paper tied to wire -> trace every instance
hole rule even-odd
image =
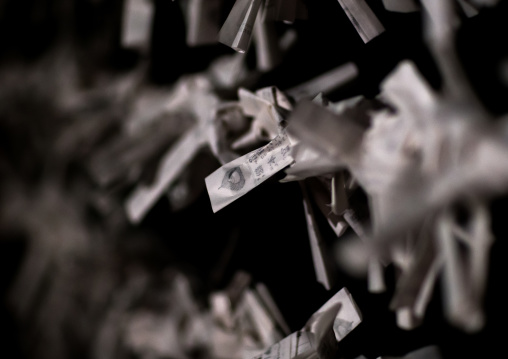
[[[250,44],[254,29],[255,22],[262,4],[262,0],[237,0],[228,16],[219,33],[219,42],[224,44],[241,53],[245,53]]]
[[[241,157],[223,166],[208,176],[205,180],[208,193],[210,197],[212,208],[214,213],[225,207],[251,190],[293,162],[293,158],[290,155],[291,142],[284,130],[268,144]]]

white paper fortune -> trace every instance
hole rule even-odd
[[[290,155],[291,142],[285,132],[283,132],[266,145],[243,156],[223,166],[214,172],[205,179],[207,190],[210,197],[212,208],[214,213],[218,211],[242,196],[293,162],[293,158]]]

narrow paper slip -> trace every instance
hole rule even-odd
[[[385,31],[384,27],[369,6],[364,0],[337,0],[346,13],[351,22],[364,42],[367,43]]]
[[[222,27],[219,33],[219,42],[224,44],[241,53],[244,53],[248,48],[253,34],[254,26],[258,13],[259,9],[262,4],[262,0],[237,0],[232,9],[228,17]]]
[[[223,166],[208,176],[205,180],[212,207],[214,213],[218,211],[242,196],[293,162],[293,158],[290,155],[291,144],[285,132],[283,132],[274,139],[268,144],[241,157]]]
[[[153,2],[149,0],[129,0],[125,2],[123,18],[122,37],[122,46],[129,48],[147,48],[150,40],[151,26],[154,10]]]
[[[168,151],[161,160],[155,181],[149,185],[140,184],[130,195],[125,204],[127,216],[132,223],[137,223],[141,221],[145,215],[151,208],[172,182],[177,178],[199,150],[205,146],[207,138],[205,134],[205,127],[197,124],[181,137]]]

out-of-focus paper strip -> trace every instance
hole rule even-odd
[[[244,299],[250,313],[252,314],[251,317],[254,326],[257,330],[258,335],[259,335],[262,342],[267,346],[272,344],[282,339],[282,335],[277,331],[274,320],[263,306],[256,295],[251,289],[247,289],[244,294]]]
[[[311,342],[313,334],[305,331],[297,331],[286,337],[279,342],[271,346],[262,354],[251,359],[290,359],[298,357],[299,358],[308,358],[314,351]]]
[[[267,287],[262,283],[257,283],[255,288],[257,293],[270,314],[280,328],[281,328],[285,335],[289,335],[290,331],[289,327],[271,295]]]
[[[303,202],[311,250],[317,281],[323,285],[325,289],[330,290],[333,284],[331,274],[332,272],[329,267],[329,262],[326,257],[327,252],[320,234],[314,219],[314,213],[311,205],[309,196],[304,184],[302,184],[302,189],[304,197]]]
[[[266,19],[268,20],[283,21],[287,23],[293,23],[297,19],[307,19],[307,10],[304,3],[300,0],[267,0],[266,5]]]
[[[158,121],[148,126],[142,126],[138,127],[137,131],[132,133],[127,132],[113,141],[104,146],[91,157],[88,168],[93,179],[103,188],[120,183],[125,184],[136,181],[141,173],[144,165],[148,161],[161,151],[165,150],[176,138],[192,126],[194,118],[191,114],[180,113],[166,115],[163,121]],[[145,140],[150,137],[150,141]]]
[[[358,150],[362,135],[370,116],[368,111],[374,106],[364,102],[361,97],[348,99],[336,104],[328,103],[324,97],[320,94],[313,100],[314,106],[309,106],[306,101],[299,102],[296,109],[292,112],[287,120],[289,124],[288,130],[292,136],[293,145],[291,154],[295,160],[294,164],[284,172],[288,175],[280,182],[286,182],[324,175],[329,175],[342,171],[344,167],[358,162],[357,157],[361,155]],[[331,150],[338,145],[341,145],[341,149]],[[326,202],[330,200],[330,194],[327,194]],[[327,138],[332,138],[330,142],[323,140]],[[345,142],[348,146],[342,146]]]
[[[345,232],[349,226],[345,221],[341,220],[335,222],[335,224],[328,216],[327,220],[332,230],[333,230],[337,237],[341,237]]]
[[[212,207],[214,213],[241,197],[279,171],[293,162],[293,158],[290,155],[291,142],[285,132],[283,132],[268,144],[241,157],[223,166],[208,176],[205,180]]]
[[[296,19],[300,19],[304,20],[308,18],[308,12],[307,8],[305,4],[302,0],[297,0],[296,17]]]
[[[237,0],[219,33],[219,42],[224,44],[241,53],[244,53],[248,48],[251,41],[255,23],[262,1],[263,0]]]
[[[192,159],[197,152],[207,143],[206,130],[203,125],[196,125],[179,139],[164,156],[160,164],[154,183],[150,185],[139,185],[128,198],[126,204],[126,212],[128,217],[132,223],[138,223],[172,182]]]
[[[266,0],[266,19],[269,20],[282,21],[293,22],[295,18],[296,14],[296,2],[293,0]]]
[[[420,6],[418,4],[415,0],[383,0],[383,4],[386,10],[394,12],[406,13],[418,11],[420,10]]]
[[[468,2],[464,0],[458,0],[458,2],[467,17],[471,17],[476,16],[479,12],[477,8],[476,8]]]
[[[471,271],[472,285],[478,300],[482,299],[486,284],[489,264],[488,258],[493,240],[493,235],[490,229],[491,227],[489,211],[485,204],[477,203],[473,205],[472,212],[472,217],[471,224],[472,230],[471,257]]]
[[[364,42],[367,43],[386,30],[374,13],[365,0],[337,0],[346,13],[351,22]]]
[[[363,137],[364,129],[356,121],[345,114],[338,115],[327,109],[310,101],[302,101],[296,107],[288,119],[288,132],[303,143],[312,147],[323,155],[336,159],[337,165],[350,159],[355,156]]]
[[[339,172],[334,175],[332,179],[331,186],[331,208],[333,213],[337,215],[342,214],[349,206],[347,195],[345,187],[344,176],[344,172]]]
[[[416,350],[409,353],[402,357],[384,356],[378,357],[378,359],[439,359],[441,358],[441,354],[437,346],[433,345],[429,346],[427,346]]]
[[[443,256],[438,256],[435,260],[427,274],[427,275],[423,282],[418,295],[415,302],[414,306],[414,310],[415,316],[419,318],[423,318],[428,304],[430,302],[436,281],[439,274],[442,268],[443,262]]]
[[[329,300],[317,311],[313,314],[302,329],[293,333],[267,349],[263,354],[255,356],[251,359],[314,359],[318,358],[325,359],[332,359],[336,357],[337,352],[332,350],[336,348],[338,342],[340,341],[361,323],[362,319],[361,313],[353,299],[347,288],[343,288]]]
[[[437,234],[439,245],[444,257],[444,272],[443,291],[445,295],[445,312],[451,322],[462,327],[466,330],[474,331],[483,326],[483,314],[473,301],[469,293],[471,283],[466,282],[464,275],[465,273],[459,250],[458,244],[453,235],[452,228],[453,219],[450,212],[444,212],[437,225]]]
[[[186,41],[189,46],[196,46],[216,43],[220,27],[219,23],[220,19],[221,7],[224,0],[188,0],[187,19],[186,23],[187,27],[187,37]]]
[[[310,178],[306,181],[305,181],[309,191],[310,196],[323,215],[327,220],[335,234],[340,237],[348,227],[348,224],[343,219],[341,215],[337,215],[330,211],[330,197],[331,191],[329,187],[331,184],[326,184],[327,180],[320,179],[316,178]],[[293,154],[293,158],[297,161],[297,159]]]
[[[350,62],[329,71],[295,87],[289,89],[284,92],[298,101],[306,98],[310,98],[314,97],[320,93],[326,94],[334,90],[356,78],[358,74],[358,70],[355,64]]]
[[[483,7],[494,6],[498,4],[500,0],[470,0],[473,4],[479,7]]]
[[[431,238],[429,233],[424,230],[420,235],[410,258],[409,264],[404,268],[402,273],[399,278],[395,294],[390,305],[391,309],[396,309],[404,307],[414,307],[416,301],[419,293],[428,274],[431,269],[436,257],[436,252],[434,243]]]
[[[239,103],[243,113],[248,116],[255,117],[251,123],[250,129],[232,143],[231,148],[235,150],[242,148],[255,146],[259,141],[268,141],[276,137],[283,128],[281,124],[285,118],[284,114],[291,110],[291,104],[284,94],[275,87],[266,87],[253,93],[242,88],[238,90]]]
[[[386,289],[383,272],[383,267],[377,258],[370,256],[368,266],[368,287],[369,291],[373,293],[377,293],[384,292]],[[353,210],[349,209],[344,212],[343,217],[360,239],[367,242],[367,238],[364,230],[356,215]]]
[[[348,289],[346,288],[342,288],[321,307],[316,313],[324,312],[334,305],[340,302],[340,309],[335,318],[333,326],[335,337],[338,342],[342,340],[362,322],[362,314]]]
[[[126,0],[124,7],[122,35],[122,40],[121,42],[124,47],[131,48],[147,48],[149,43],[151,31],[151,26],[154,10],[154,6],[152,0]]]
[[[254,41],[256,48],[257,67],[260,71],[264,72],[272,70],[278,65],[279,65],[282,59],[282,52],[279,43],[275,27],[275,23],[273,21],[265,20],[263,22],[261,15],[259,14],[260,19],[254,24]],[[261,6],[259,12],[263,11]]]

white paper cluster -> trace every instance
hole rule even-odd
[[[450,321],[465,330],[476,331],[483,327],[483,300],[488,272],[488,257],[492,239],[488,200],[508,190],[508,149],[503,130],[506,121],[493,119],[481,105],[469,83],[453,47],[461,19],[457,10],[471,17],[494,2],[440,0],[402,1],[386,1],[382,3],[389,11],[406,12],[424,10],[425,39],[443,77],[443,88],[439,91],[433,90],[411,61],[402,61],[382,82],[379,95],[371,100],[360,96],[332,103],[327,100],[325,93],[348,82],[358,74],[355,64],[346,64],[314,80],[283,92],[273,85],[253,92],[241,86],[241,81],[250,78],[242,59],[238,54],[216,60],[207,71],[181,79],[156,106],[142,105],[141,115],[150,106],[151,116],[133,115],[133,126],[143,127],[163,112],[190,114],[194,124],[180,136],[161,159],[154,180],[149,185],[141,184],[130,194],[126,202],[127,214],[133,223],[139,222],[162,194],[169,190],[169,199],[190,196],[194,189],[178,186],[178,179],[202,150],[211,153],[221,165],[205,178],[213,212],[219,211],[280,171],[286,175],[282,182],[298,181],[301,185],[305,212],[317,280],[329,289],[334,282],[332,259],[315,220],[317,215],[323,215],[338,238],[350,227],[364,245],[355,247],[368,275],[370,292],[385,291],[384,268],[392,263],[396,268],[397,284],[391,305],[402,328],[411,329],[421,322],[438,278],[442,277],[444,312]],[[306,17],[305,6],[299,1],[237,0],[218,34],[218,40],[241,53],[247,51],[252,36],[256,37],[263,58],[258,60],[265,70],[273,66],[282,42],[271,37],[267,24],[274,20],[290,22]],[[364,41],[369,41],[384,31],[383,26],[365,1],[338,1]],[[188,9],[191,43],[207,42],[211,39],[198,36],[214,26],[199,21],[202,2],[189,0]],[[367,194],[369,218],[361,218],[351,198],[358,189]],[[237,101],[223,101],[214,93],[217,88],[237,89]],[[196,23],[204,24],[200,33]],[[216,1],[205,6],[219,6]]]

